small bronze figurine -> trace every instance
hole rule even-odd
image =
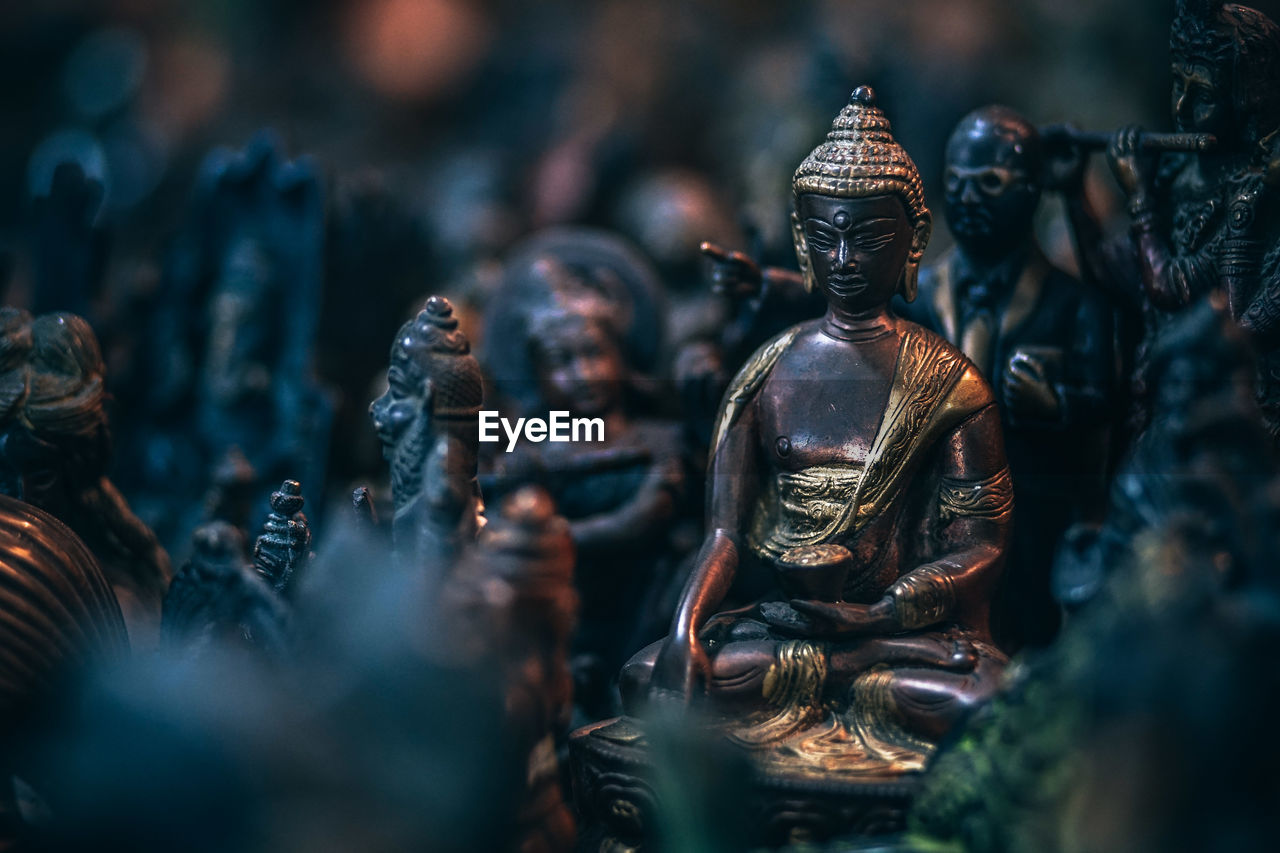
[[[446,298],[433,296],[416,318],[402,325],[392,345],[386,392],[370,404],[370,413],[391,470],[391,485],[395,509],[392,524],[393,545],[398,563],[405,568],[443,573],[479,529],[481,502],[477,479],[478,415],[483,399],[483,384],[479,366]]]
[[[254,570],[278,593],[285,594],[298,583],[299,576],[310,559],[311,532],[306,515],[302,511],[304,500],[301,493],[301,484],[295,480],[286,480],[271,497],[271,510],[261,535],[256,539],[253,551]]]
[[[1019,508],[998,612],[997,629],[1007,647],[1046,643],[1055,635],[1060,616],[1049,589],[1049,570],[1058,541],[1071,522],[1094,517],[1103,505],[1116,373],[1111,306],[1102,294],[1051,265],[1037,243],[1032,226],[1047,174],[1041,140],[1035,126],[1009,108],[991,105],[963,117],[946,144],[946,218],[957,243],[953,250],[922,272],[920,299],[901,306],[902,314],[945,337],[972,360],[992,386],[1001,410],[1005,446]]]
[[[110,455],[110,434],[105,410],[104,365],[95,335],[83,319],[73,314],[48,314],[32,319],[26,312],[0,308],[0,457],[4,492],[46,510],[69,526],[96,555],[117,596],[135,647],[151,646],[158,635],[161,602],[171,578],[170,560],[150,529],[136,517],[106,474]]]
[[[803,778],[836,785],[865,779],[898,780],[925,766],[937,740],[995,690],[1006,659],[990,639],[989,615],[1008,541],[1012,494],[994,395],[973,364],[942,338],[894,315],[889,305],[895,292],[912,299],[932,223],[915,164],[895,140],[870,88],[861,86],[835,121],[830,133],[795,172],[792,222],[798,260],[808,285],[823,292],[829,306],[823,319],[796,326],[757,351],[730,386],[712,444],[708,533],[667,638],[634,657],[623,672],[624,700],[633,714],[652,701],[706,699],[722,733],[751,753],[767,778]],[[778,591],[751,608],[716,614],[736,576],[754,569],[769,571]],[[636,743],[635,724],[625,720],[575,734],[582,762],[607,753],[603,744]]]

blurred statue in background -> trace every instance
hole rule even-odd
[[[403,568],[441,575],[480,529],[481,501],[477,475],[478,417],[484,394],[480,369],[447,299],[433,295],[414,319],[403,324],[391,346],[386,392],[370,404],[370,413],[390,469],[394,512],[391,528],[396,562]]]
[[[268,584],[246,561],[243,536],[239,529],[222,520],[201,525],[193,535],[193,554],[175,576],[164,603],[162,638],[168,645],[198,654],[211,644],[225,644],[233,647],[254,648],[277,660],[283,660],[290,650],[288,609]]]
[[[111,443],[105,407],[104,366],[97,340],[85,320],[73,314],[47,314],[33,319],[24,311],[0,308],[0,475],[4,492],[46,510],[75,531],[97,558],[120,603],[134,646],[146,648],[158,638],[161,603],[171,577],[169,558],[151,530],[138,519],[108,477]]]
[[[1049,585],[1049,572],[1058,541],[1071,522],[1094,518],[1103,505],[1117,379],[1111,307],[1103,294],[1050,265],[1033,234],[1034,218],[1047,177],[1041,139],[1035,127],[1010,108],[990,105],[970,113],[957,125],[946,146],[945,200],[948,225],[957,242],[953,249],[921,273],[919,300],[899,305],[902,314],[941,335],[966,354],[991,385],[1001,409],[1003,435],[1019,508],[996,620],[997,633],[1008,647],[1047,643],[1055,635],[1060,619]]]
[[[940,337],[892,314],[894,292],[914,298],[919,264],[932,228],[916,166],[896,141],[871,89],[862,86],[794,176],[793,234],[805,281],[828,300],[825,317],[791,328],[755,353],[730,386],[712,444],[708,533],[672,623],[670,636],[635,656],[623,672],[623,698],[630,714],[703,700],[715,730],[750,753],[765,780],[786,780],[790,793],[750,817],[786,834],[788,820],[811,820],[826,835],[887,806],[861,784],[900,783],[925,767],[939,739],[996,690],[1006,659],[990,638],[989,616],[1008,542],[1012,495],[995,398],[973,363]],[[574,738],[586,779],[621,748],[643,744],[642,727],[627,718],[579,731]],[[737,575],[763,570],[771,575],[775,592],[748,608],[717,612]],[[833,785],[845,793],[838,806],[822,799]]]
[[[489,342],[487,364],[507,398],[521,403],[520,414],[546,417],[550,411],[563,411],[575,418],[600,419],[602,432],[583,441],[533,443],[522,440],[511,453],[496,453],[486,495],[498,496],[531,482],[547,487],[560,514],[568,520],[578,558],[575,584],[583,603],[574,642],[575,700],[590,720],[618,712],[612,686],[616,674],[629,655],[661,635],[670,610],[662,604],[673,586],[681,549],[673,544],[673,529],[684,494],[685,475],[679,424],[648,415],[636,374],[652,361],[638,351],[637,324],[661,328],[662,315],[651,309],[657,297],[647,263],[613,235],[587,233],[579,246],[543,243],[537,254],[513,253],[500,309],[490,316],[490,334],[514,336]]]
[[[216,473],[227,466],[229,457],[241,456],[253,473],[258,498],[265,500],[274,485],[289,476],[317,486],[323,483],[333,402],[314,376],[314,349],[322,293],[324,225],[323,191],[316,170],[307,159],[286,160],[276,137],[263,132],[243,150],[216,149],[205,159],[198,177],[191,221],[172,247],[166,264],[166,305],[157,317],[155,373],[149,406],[153,432],[142,452],[150,512],[165,520],[168,535],[183,541],[203,518],[199,495],[216,484]],[[321,506],[320,494],[309,496],[313,506]],[[199,490],[175,495],[175,488]]]

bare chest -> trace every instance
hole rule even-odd
[[[866,344],[854,345],[847,342],[822,340],[803,342],[784,353],[766,381],[756,401],[761,453],[777,471],[796,471],[823,465],[863,465],[881,424],[891,388],[898,346],[897,335]]]

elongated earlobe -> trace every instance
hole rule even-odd
[[[904,267],[898,290],[903,299],[908,302],[914,301],[918,292],[918,284],[919,266],[930,237],[932,228],[932,218],[926,210],[923,215],[915,224],[912,239],[912,244],[908,260]]]
[[[794,245],[800,270],[802,274],[806,292],[813,292],[816,285],[809,260],[807,241],[798,213],[792,211],[790,219]]]
[[[899,295],[908,303],[914,301],[918,292],[919,261],[909,260],[904,267],[898,290]]]

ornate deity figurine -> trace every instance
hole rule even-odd
[[[401,327],[391,347],[387,391],[370,405],[370,413],[390,469],[395,514],[392,524],[393,547],[400,566],[443,573],[466,543],[473,540],[480,525],[481,500],[477,480],[478,413],[484,397],[480,368],[446,298],[431,296],[418,316]]]
[[[0,490],[46,510],[75,531],[97,558],[118,599],[135,647],[151,646],[158,636],[161,603],[171,577],[169,558],[150,529],[137,518],[106,474],[110,455],[110,435],[104,403],[104,364],[95,335],[83,319],[73,314],[47,314],[33,319],[26,312],[0,308]]]
[[[1277,131],[1280,127],[1280,30],[1267,16],[1250,8],[1208,0],[1181,0],[1171,31],[1173,119],[1179,131],[1214,134],[1218,143],[1209,153],[1154,156],[1144,152],[1143,135],[1136,127],[1118,132],[1107,151],[1110,166],[1127,197],[1132,226],[1124,264],[1133,267],[1149,305],[1148,342],[1170,315],[1221,287],[1227,293],[1230,315],[1254,336],[1259,355],[1257,395],[1272,434],[1280,436],[1280,351],[1276,347],[1280,318],[1280,217],[1273,199],[1280,166]],[[1105,268],[1105,252],[1096,252],[1095,265]]]
[[[791,791],[750,816],[786,838],[799,812],[817,811],[815,834],[850,828],[869,779],[893,788],[924,768],[935,745],[967,712],[993,694],[1006,659],[990,640],[989,614],[1007,547],[1013,498],[994,394],[971,361],[936,334],[895,316],[890,304],[896,291],[910,300],[932,224],[915,164],[896,141],[870,87],[860,87],[827,136],[794,173],[793,234],[804,280],[828,300],[825,317],[793,327],[757,351],[730,386],[712,442],[708,533],[667,638],[636,655],[623,671],[624,704],[634,714],[651,705],[696,701],[713,715],[715,729],[750,753],[767,784],[789,778]],[[588,807],[600,806],[599,761],[644,741],[626,717],[574,735]],[[753,570],[770,572],[777,591],[749,608],[717,613],[736,576]],[[807,795],[844,785],[849,795],[823,806]]]
[[[940,334],[965,353],[992,386],[1001,410],[1005,447],[1019,504],[996,624],[998,634],[1011,645],[1048,642],[1055,633],[1060,618],[1049,588],[1049,570],[1058,540],[1071,522],[1089,517],[1104,503],[1108,436],[1116,379],[1111,306],[1102,294],[1050,265],[1031,229],[1047,173],[1037,128],[1009,108],[991,105],[968,114],[957,126],[946,147],[946,218],[956,241],[955,248],[921,274],[919,299],[902,307],[902,314]]]
[[[286,480],[271,497],[271,512],[253,549],[254,570],[278,593],[285,594],[298,583],[298,573],[303,570],[310,559],[311,531],[307,518],[302,511],[304,500],[301,493],[301,484],[295,480]]]

